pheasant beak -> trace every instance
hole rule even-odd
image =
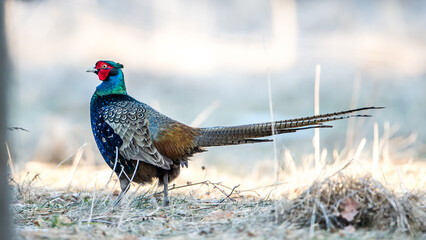
[[[90,68],[86,69],[86,72],[91,72],[96,73],[99,71],[97,69],[93,67],[88,67]]]

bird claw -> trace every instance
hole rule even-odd
[[[188,161],[186,160],[183,161],[182,160],[180,164],[183,169],[185,167],[188,168]]]

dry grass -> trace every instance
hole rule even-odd
[[[416,156],[411,147],[416,141],[415,134],[405,137],[395,137],[396,128],[386,124],[381,138],[378,132],[378,126],[374,125],[374,138],[369,147],[365,138],[355,147],[347,147],[341,151],[334,150],[332,155],[316,145],[315,154],[307,154],[296,162],[289,150],[285,150],[283,159],[258,163],[252,174],[242,177],[224,173],[219,169],[201,166],[197,161],[191,162],[190,169],[183,169],[182,175],[171,188],[171,207],[161,207],[161,190],[155,186],[133,186],[120,205],[113,207],[112,203],[119,193],[117,179],[108,167],[91,165],[84,158],[85,144],[76,150],[75,154],[57,165],[35,162],[29,162],[18,172],[9,154],[11,173],[10,183],[13,187],[12,207],[17,234],[22,239],[42,238],[47,239],[96,239],[101,238],[136,239],[141,237],[154,238],[187,238],[196,239],[206,237],[221,239],[234,238],[286,238],[290,239],[311,238],[377,238],[426,237],[425,176],[425,161],[413,160]],[[72,165],[62,165],[67,159]],[[266,167],[275,171],[265,171]]]
[[[273,184],[273,175],[255,171],[250,175],[243,177],[224,175],[217,169],[208,168],[202,170],[202,166],[193,161],[189,170],[185,169],[178,181],[171,188],[171,207],[162,207],[161,192],[156,186],[133,186],[120,206],[113,208],[112,203],[118,192],[115,176],[108,182],[111,171],[105,167],[87,165],[78,150],[71,166],[57,166],[34,162],[29,163],[10,180],[14,190],[12,207],[17,234],[21,239],[130,239],[149,238],[197,239],[206,237],[218,239],[238,238],[271,239],[329,238],[366,239],[376,238],[393,239],[426,237],[426,210],[424,189],[426,162],[400,157],[413,153],[409,148],[403,149],[396,147],[407,145],[412,137],[387,139],[390,134],[384,133],[384,137],[375,139],[370,149],[363,139],[356,149],[333,153],[333,164],[325,164],[327,156],[323,149],[320,168],[314,166],[315,159],[312,153],[301,160],[304,164],[297,166],[288,151],[281,161],[285,166],[278,183]],[[273,169],[273,161],[269,161],[269,167]]]
[[[425,220],[426,221],[424,192],[407,192],[403,194],[397,194],[387,188],[376,180],[369,177],[357,177],[349,176],[339,173],[337,176],[325,179],[315,183],[305,190],[295,199],[282,202],[280,214],[280,222],[287,221],[295,224],[299,227],[305,227],[325,229],[328,231],[334,231],[340,229],[368,229],[388,231],[393,232],[397,231],[401,232],[405,232],[413,235],[426,229]]]
[[[332,177],[316,182],[306,189],[296,192],[297,197],[293,199],[284,197],[272,201],[269,196],[259,197],[251,191],[237,190],[237,187],[227,187],[220,183],[203,182],[184,185],[180,188],[172,190],[171,206],[166,208],[159,206],[162,194],[156,194],[154,188],[131,192],[121,206],[114,208],[110,205],[116,194],[103,193],[98,191],[60,191],[31,186],[31,181],[15,186],[14,221],[20,237],[28,239],[38,238],[53,239],[77,239],[102,238],[135,239],[139,237],[166,238],[188,238],[195,239],[207,236],[218,239],[231,238],[284,238],[295,239],[313,237],[328,237],[368,238],[375,237],[392,238],[425,236],[425,203],[424,192],[397,194],[382,185],[377,181],[368,177],[350,177],[340,173]],[[353,206],[355,213],[353,220],[347,218],[348,198],[357,203]],[[279,206],[278,219],[275,218],[275,203]]]

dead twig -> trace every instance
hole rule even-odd
[[[234,186],[229,194],[223,199],[218,203],[223,203],[226,199],[230,198],[230,196],[235,192],[233,191],[241,185],[239,184],[235,186]],[[230,199],[234,201],[236,200],[232,199]]]
[[[22,127],[8,127],[7,129],[11,131],[18,130],[25,131],[26,132],[30,132],[30,131]]]

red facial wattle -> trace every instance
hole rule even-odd
[[[110,71],[113,67],[110,65],[104,62],[98,62],[95,67],[98,71],[98,76],[100,80],[105,81],[108,76]]]

